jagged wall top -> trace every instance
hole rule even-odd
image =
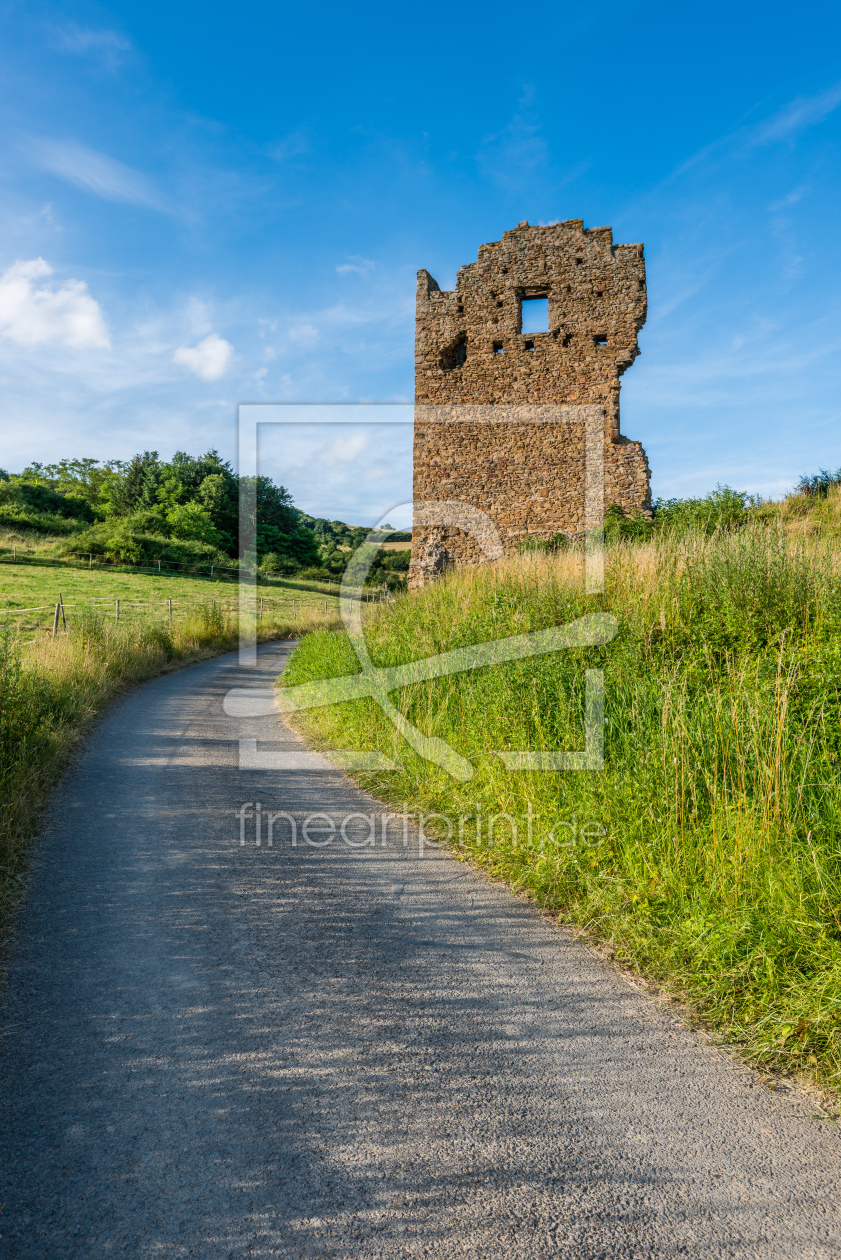
[[[497,241],[480,246],[477,261],[459,268],[455,289],[444,292],[424,268],[417,274],[416,401],[480,403],[519,401],[604,402],[615,412],[618,434],[618,378],[639,353],[637,334],[647,317],[643,244],[613,244],[611,227],[585,228],[580,218],[545,226],[533,226],[524,221]],[[548,297],[549,317],[548,333],[522,334],[522,303],[533,297]]]

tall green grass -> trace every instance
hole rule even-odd
[[[414,684],[393,697],[404,714],[426,734],[445,739],[474,765],[474,778],[461,783],[413,753],[371,700],[313,710],[297,720],[310,736],[326,745],[378,749],[403,764],[403,772],[359,774],[365,787],[397,805],[405,799],[416,813],[439,813],[454,821],[454,849],[604,942],[613,955],[680,997],[760,1064],[798,1071],[837,1088],[841,1082],[841,585],[831,541],[799,536],[780,520],[770,526],[752,522],[735,533],[664,534],[647,542],[619,541],[607,549],[605,594],[585,596],[580,553],[530,554],[448,576],[433,586],[374,612],[365,630],[374,664],[395,665],[462,646],[556,625],[597,609],[614,613],[621,627],[616,641],[603,647],[577,649]],[[583,747],[584,671],[599,666],[605,672],[605,763],[603,771],[510,772],[494,750],[569,750]],[[286,685],[359,671],[344,633],[324,630],[304,639],[281,682]]]
[[[204,604],[170,627],[162,622],[120,622],[88,610],[68,618],[68,629],[53,638],[42,634],[31,643],[22,643],[9,625],[0,625],[0,796],[4,805],[0,821],[0,928],[20,895],[25,883],[29,842],[36,830],[50,790],[55,786],[75,746],[92,721],[118,693],[164,671],[235,648],[238,641],[238,620],[213,603]],[[294,620],[266,615],[259,624],[258,637],[263,641],[285,638],[331,624],[331,615],[308,614]]]

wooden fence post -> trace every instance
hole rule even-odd
[[[172,599],[168,599],[169,613],[169,624],[172,625]]]
[[[89,553],[89,569],[92,569],[92,553]]]
[[[60,604],[56,604],[55,608],[54,619],[52,634],[53,640],[55,637],[57,632],[60,608]]]
[[[115,603],[115,623],[119,621],[120,607],[120,601],[118,598]]]
[[[64,629],[66,630],[66,620],[63,603],[63,598],[61,592],[59,594],[59,600],[61,611],[62,620]]]

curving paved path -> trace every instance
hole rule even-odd
[[[320,809],[340,823],[350,812],[384,812],[271,717],[232,720],[222,710],[228,688],[270,684],[290,648],[285,644],[262,650],[257,671],[241,671],[234,656],[221,658],[150,683],[113,707],[56,795],[36,857],[31,893],[12,952],[0,1054],[4,1107],[0,1255],[45,1260],[67,1257],[407,1257],[753,1257],[834,1258],[840,1255],[839,1128],[810,1119],[811,1103],[793,1091],[771,1093],[692,1035],[529,906],[444,857],[403,848],[398,820],[385,848],[292,845],[281,820],[275,846],[240,845],[235,809],[254,799],[297,818]],[[238,737],[272,741],[289,768],[274,771],[238,769]],[[352,841],[368,833],[358,817],[345,830]]]

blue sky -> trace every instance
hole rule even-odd
[[[80,455],[127,458],[138,449],[217,448],[233,459],[235,405],[241,401],[392,401],[412,397],[414,275],[421,265],[451,288],[457,268],[516,223],[583,217],[586,226],[613,225],[616,240],[645,242],[650,304],[639,358],[623,379],[622,430],[647,446],[656,495],[704,493],[719,482],[766,495],[781,494],[803,472],[841,465],[839,413],[841,132],[841,20],[836,6],[818,2],[803,16],[776,2],[693,6],[608,0],[598,6],[395,5],[137,3],[3,6],[0,250],[0,378],[4,399],[3,467]],[[317,433],[310,457],[271,435],[262,444],[265,470],[289,485],[302,508],[333,517],[365,522],[410,492],[410,432]]]

